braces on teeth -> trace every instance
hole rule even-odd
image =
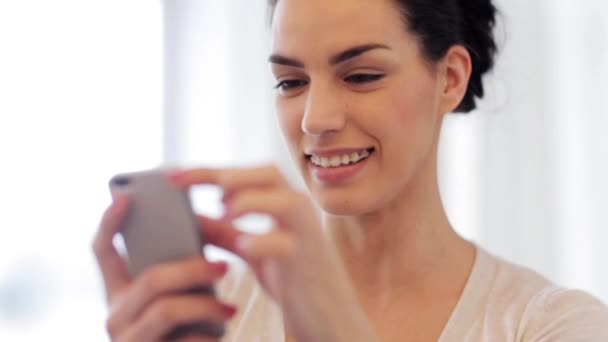
[[[327,157],[322,157],[314,155],[310,156],[310,160],[314,165],[324,167],[337,167],[356,163],[368,157],[371,153],[367,150],[360,152],[354,152],[354,153],[337,156]]]

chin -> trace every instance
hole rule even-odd
[[[375,197],[373,189],[378,188],[376,182],[371,182],[374,184],[365,184],[364,179],[348,184],[325,185],[317,183],[313,180],[309,170],[305,170],[303,174],[303,179],[309,194],[311,198],[319,208],[325,213],[336,216],[359,216],[377,210],[377,206],[379,202]]]
[[[336,216],[359,216],[370,212],[374,210],[372,203],[373,202],[369,196],[362,196],[363,191],[349,191],[346,189],[317,189],[311,193],[313,201],[318,205],[321,210],[325,213]]]

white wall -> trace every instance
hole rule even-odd
[[[456,227],[466,236],[471,237],[493,252],[506,258],[533,268],[562,285],[586,289],[608,302],[608,279],[603,260],[608,260],[608,253],[604,247],[608,242],[608,231],[604,213],[608,207],[604,194],[608,193],[608,182],[605,176],[608,163],[608,139],[603,132],[608,126],[608,107],[605,102],[608,90],[603,81],[608,73],[608,21],[605,1],[542,1],[538,2],[503,0],[497,2],[502,14],[497,36],[501,49],[495,69],[485,82],[488,93],[477,112],[466,118],[454,116],[446,120],[441,153],[442,170],[441,183],[448,210]]]
[[[22,342],[39,341],[107,341],[105,330],[106,310],[99,275],[89,246],[102,213],[110,201],[107,182],[114,173],[153,166],[162,162],[162,72],[162,21],[160,4],[146,0],[113,0],[97,1],[75,0],[21,0],[17,1],[0,1],[0,341]]]

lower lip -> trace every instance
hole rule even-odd
[[[360,172],[365,167],[369,160],[373,155],[373,153],[363,160],[357,163],[336,167],[325,168],[312,164],[309,159],[308,162],[312,169],[314,177],[321,182],[328,183],[332,183],[345,181],[353,177]]]

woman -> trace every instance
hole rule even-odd
[[[281,0],[272,2],[272,70],[277,80],[276,107],[280,126],[292,157],[307,186],[307,194],[294,191],[274,166],[244,169],[198,169],[175,172],[168,176],[184,189],[197,184],[214,184],[223,189],[226,212],[221,220],[199,217],[208,242],[237,254],[246,261],[256,278],[234,271],[226,278],[226,263],[210,263],[198,258],[154,267],[136,279],[130,279],[111,242],[128,207],[128,198],[118,195],[104,217],[93,245],[103,274],[111,310],[107,328],[114,341],[162,341],[175,326],[198,321],[230,322],[226,341],[608,341],[608,308],[586,293],[556,287],[536,273],[496,258],[455,233],[447,218],[439,196],[437,180],[437,149],[443,116],[450,112],[467,112],[475,108],[475,99],[483,96],[482,76],[492,67],[495,48],[492,32],[495,9],[489,0]],[[275,225],[269,234],[254,237],[237,231],[231,221],[253,211],[271,216]],[[221,280],[219,298],[183,294],[184,290]],[[213,341],[211,337],[191,336],[189,341]],[[313,202],[322,210],[319,218]],[[258,282],[265,294],[256,292]],[[233,301],[235,307],[221,301]]]

